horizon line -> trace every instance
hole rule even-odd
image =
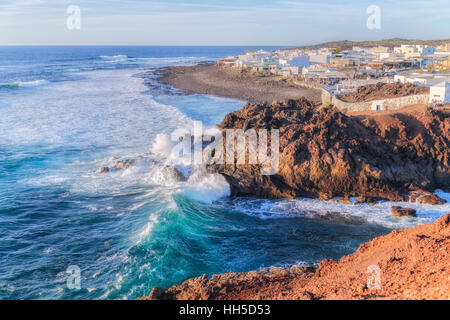
[[[180,45],[176,44],[108,44],[0,44],[0,47],[15,47],[24,46],[45,47],[55,47],[60,46],[73,47],[104,46],[102,47],[112,46],[117,46],[140,47],[146,46],[163,47],[288,47],[297,47],[318,46],[327,44],[333,42],[379,42],[392,40],[415,41],[446,41],[446,40],[450,42],[450,38],[430,39],[422,39],[406,38],[395,37],[391,38],[377,40],[351,40],[347,39],[335,40],[331,40],[318,43],[300,44],[257,44],[259,45],[251,44],[226,44],[222,45],[218,44],[213,44],[209,45],[205,44],[198,44],[188,45],[184,44]]]

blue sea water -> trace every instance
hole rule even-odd
[[[154,75],[155,69],[162,66],[194,64],[201,61],[214,61],[221,57],[243,53],[249,48],[243,47],[0,47],[0,299],[131,299],[148,294],[154,286],[167,287],[192,277],[207,274],[316,263],[325,258],[338,258],[355,250],[359,244],[391,230],[429,222],[450,211],[449,205],[435,206],[411,204],[418,212],[418,218],[402,219],[390,215],[391,202],[382,202],[375,205],[350,205],[306,199],[284,200],[266,200],[226,197],[227,185],[215,175],[200,174],[194,179],[181,183],[164,176],[158,169],[142,165],[118,172],[99,174],[96,169],[114,164],[117,159],[128,159],[148,154],[158,140],[157,135],[167,134],[196,120],[210,126],[220,122],[227,113],[243,106],[243,101],[203,95],[187,95],[157,83]],[[71,289],[67,284],[69,266],[78,266],[81,271],[81,289]],[[448,200],[448,194],[439,193]]]

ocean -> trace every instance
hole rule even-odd
[[[148,294],[154,286],[168,287],[192,277],[208,274],[297,265],[314,264],[325,258],[337,259],[352,252],[362,243],[392,230],[430,222],[450,211],[450,205],[435,206],[408,204],[419,212],[417,218],[398,218],[391,215],[392,202],[351,205],[307,199],[283,200],[265,200],[250,198],[229,198],[229,185],[219,176],[205,173],[200,170],[188,181],[179,182],[166,175],[154,150],[166,149],[164,137],[176,129],[185,127],[197,120],[210,127],[220,122],[226,114],[242,107],[245,102],[221,97],[185,93],[157,82],[155,74],[158,67],[195,64],[245,52],[248,47],[0,47],[0,299],[133,299]],[[128,169],[101,174],[96,170],[121,160],[138,158],[144,159]],[[79,288],[70,284],[72,266],[79,269]],[[440,196],[449,200],[449,195],[437,190]]]

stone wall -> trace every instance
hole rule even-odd
[[[332,101],[332,94],[326,90],[324,88],[322,85],[314,83],[302,81],[295,81],[296,84],[301,87],[307,88],[320,90],[321,92],[321,99],[323,104],[331,103]]]
[[[382,110],[396,110],[409,105],[422,104],[428,104],[429,100],[429,94],[424,94],[422,95],[418,95],[408,96],[396,98],[376,100],[371,101],[367,102],[353,103],[348,103],[341,100],[335,96],[332,96],[331,103],[339,109],[343,111],[347,111],[350,112],[355,111],[374,110],[374,106],[379,105]]]
[[[325,104],[332,103],[334,97],[331,93],[326,90],[322,88],[321,90],[322,94],[321,96],[322,100],[322,103]]]
[[[331,103],[339,109],[343,111],[351,112],[355,111],[374,110],[373,106],[380,105],[382,110],[396,110],[409,105],[422,104],[429,104],[429,94],[415,95],[395,98],[376,100],[365,102],[351,103],[345,102],[341,100],[323,88],[323,86],[314,83],[310,83],[302,81],[295,81],[296,84],[302,87],[316,89],[321,91],[321,98],[323,104],[327,104]]]

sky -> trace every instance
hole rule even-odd
[[[450,0],[369,0],[350,0],[344,1],[322,0],[288,1],[270,0],[221,0],[217,1],[195,0],[166,0],[0,0],[0,45],[246,45],[256,45],[290,46],[314,44],[336,40],[378,40],[396,37],[411,39],[439,39],[450,38]],[[367,8],[373,5],[380,7],[380,29],[369,29],[366,24],[370,16],[367,12]],[[67,20],[75,17],[66,11],[70,5],[76,5],[80,10],[80,29],[68,29]]]

